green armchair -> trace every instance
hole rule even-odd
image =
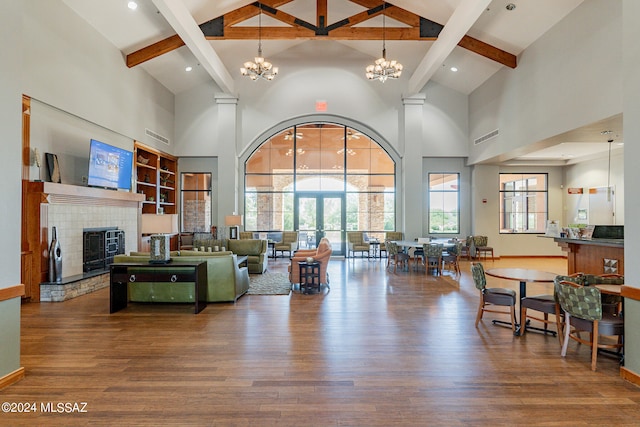
[[[283,257],[285,252],[289,252],[289,257],[297,250],[298,246],[298,231],[284,231],[282,234],[282,241],[274,244],[274,258],[276,258],[279,251]]]
[[[358,231],[354,231],[352,232],[347,232],[347,239],[348,245],[347,258],[351,253],[354,258],[355,256],[355,252],[361,252],[363,257],[365,253],[367,258],[369,257],[370,243],[364,240],[364,232]]]

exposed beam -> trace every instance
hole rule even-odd
[[[325,28],[328,24],[327,18],[328,12],[327,0],[317,0],[317,14],[316,12],[317,19],[316,26],[319,28]]]
[[[452,15],[437,39],[430,48],[409,80],[408,89],[409,95],[419,92],[441,67],[443,63],[460,41],[465,35],[490,4],[492,0],[462,0]]]
[[[201,30],[184,4],[181,0],[152,0],[154,4],[167,21],[174,29],[203,67],[220,88],[223,91],[230,94],[234,93],[234,81],[219,57],[210,44],[204,37]]]
[[[262,27],[261,32],[261,38],[264,40],[277,40],[288,39],[309,40],[313,39],[326,40],[383,40],[383,29],[379,27],[338,28],[329,32],[327,36],[318,37],[314,31],[300,27]],[[210,40],[255,40],[258,32],[258,27],[244,27],[225,28],[224,37],[210,36],[205,37]],[[384,38],[387,40],[435,40],[437,37],[421,37],[419,28],[387,28],[384,32]]]
[[[479,40],[464,35],[459,40],[459,46],[475,53],[502,64],[511,68],[516,68],[517,62],[516,56]],[[411,26],[419,25],[416,20],[420,21],[420,16],[399,7],[391,5],[387,3],[385,15]],[[371,8],[378,7],[386,3],[382,0],[349,0],[352,2],[364,7]],[[456,10],[459,11],[462,6],[458,6]],[[451,21],[451,18],[447,24],[448,26]]]

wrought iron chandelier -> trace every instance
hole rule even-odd
[[[383,83],[388,79],[396,79],[400,77],[403,69],[402,64],[395,60],[390,60],[386,59],[386,47],[385,38],[386,26],[385,17],[386,1],[383,7],[383,42],[382,57],[378,59],[372,64],[366,67],[366,77],[370,80],[378,80]]]
[[[258,56],[254,58],[254,61],[248,61],[244,63],[240,73],[244,76],[247,76],[254,81],[260,78],[267,80],[273,80],[278,73],[278,67],[273,67],[272,63],[266,61],[262,55],[261,30],[261,24],[262,6],[259,2],[259,35]]]

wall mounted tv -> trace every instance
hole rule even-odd
[[[132,152],[92,139],[90,143],[90,151],[88,177],[88,185],[94,187],[130,190],[132,178],[133,156]]]

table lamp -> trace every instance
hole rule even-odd
[[[225,216],[225,225],[230,227],[230,239],[239,239],[239,226],[243,224],[243,219],[242,215],[238,215],[234,213],[233,215],[229,215]]]
[[[170,236],[178,233],[178,215],[174,214],[142,214],[142,227],[141,234],[150,234],[150,263],[163,264],[171,262],[170,253]]]

